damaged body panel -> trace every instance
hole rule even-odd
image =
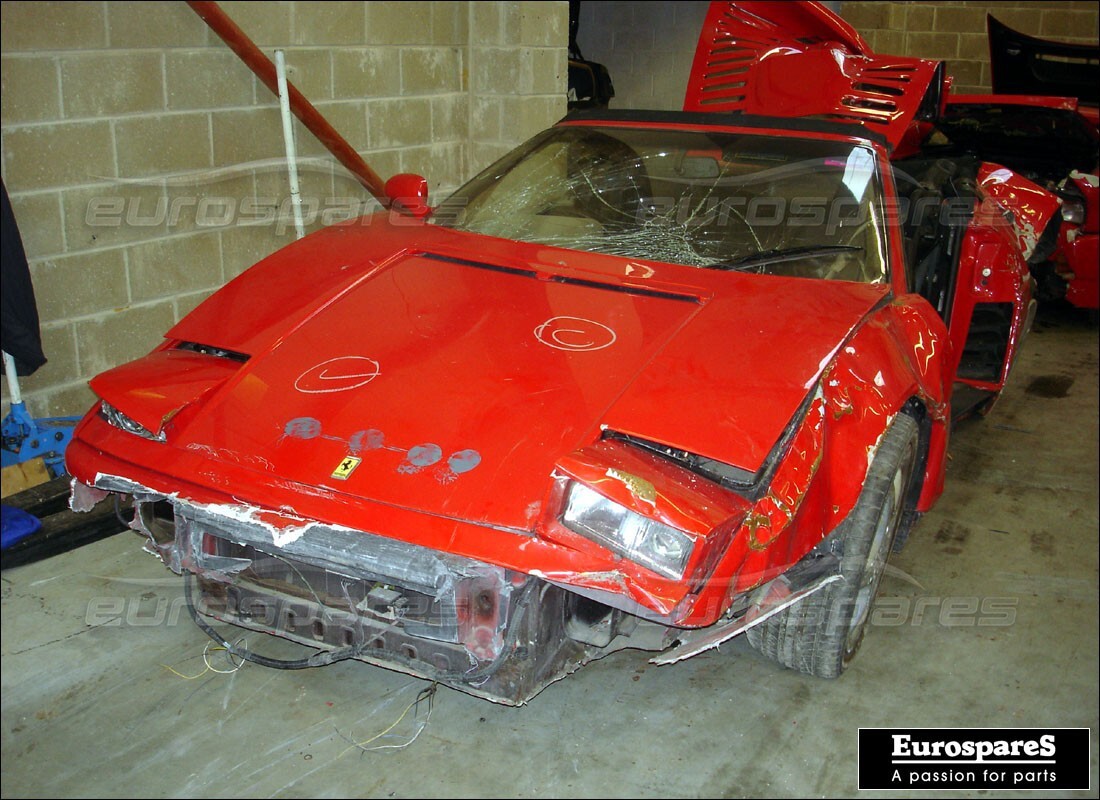
[[[396,210],[324,229],[270,256],[229,283],[177,324],[154,352],[92,381],[100,402],[81,422],[67,456],[78,510],[114,492],[135,497],[134,526],[171,569],[184,575],[197,622],[216,637],[207,618],[282,636],[317,650],[291,666],[308,668],[348,657],[429,678],[494,701],[518,705],[587,662],[625,647],[662,652],[662,664],[680,660],[746,631],[763,652],[814,675],[835,676],[855,653],[888,551],[942,492],[954,388],[977,300],[1008,304],[1009,335],[999,370],[981,385],[995,397],[1025,326],[1029,296],[1016,233],[974,182],[961,224],[934,231],[908,226],[888,137],[855,123],[734,114],[602,111],[568,118],[487,169],[426,217]],[[809,603],[824,609],[831,630],[805,664],[788,663],[774,652],[775,625]],[[269,660],[224,642],[244,659]]]
[[[1023,221],[1034,215],[1034,211],[1053,201],[1060,206],[1056,212],[1060,224],[1026,256],[1037,285],[1037,296],[1042,300],[1065,300],[1078,308],[1100,308],[1100,259],[1096,256],[1100,237],[1100,178],[1100,137],[1093,107],[1091,118],[1075,98],[1009,95],[951,95],[944,115],[923,147],[925,154],[954,160],[969,154],[1008,169],[1019,179],[1028,180],[1039,186],[1039,192],[1022,191],[1005,198],[1010,209]]]

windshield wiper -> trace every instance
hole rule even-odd
[[[808,246],[785,248],[779,248],[753,253],[734,259],[707,265],[712,269],[734,271],[821,255],[826,255],[831,253],[853,251],[862,251],[864,247],[853,245],[814,245]]]

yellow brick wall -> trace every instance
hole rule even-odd
[[[998,2],[883,2],[865,0],[841,3],[840,14],[859,31],[877,52],[919,57],[946,61],[948,72],[955,79],[953,91],[957,93],[987,93],[992,90],[985,16],[989,13],[1013,29],[1034,37],[1070,42],[1096,44],[1100,31],[1100,4],[1091,0],[1071,2],[1013,0]]]
[[[96,373],[149,351],[172,324],[227,280],[294,237],[290,220],[270,221],[288,208],[281,125],[275,98],[183,2],[13,2],[0,5],[3,175],[31,264],[48,364],[20,383],[33,414],[81,414],[93,401],[85,382]],[[399,170],[426,174],[436,197],[464,181],[505,151],[565,114],[567,2],[477,2],[221,2],[222,7],[266,53],[284,48],[292,80],[384,179]],[[365,192],[301,126],[296,129],[308,228],[377,207]]]

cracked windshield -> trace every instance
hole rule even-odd
[[[864,282],[885,280],[884,236],[880,185],[871,149],[842,142],[751,134],[603,127],[561,126],[538,136],[479,175],[442,204],[433,215],[434,224],[487,235],[611,255],[713,269]]]

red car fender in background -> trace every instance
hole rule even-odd
[[[1066,300],[1076,307],[1092,309],[1100,308],[1100,176],[1075,171],[1070,173],[1066,181],[1074,186],[1084,199],[1084,221],[1080,224],[1063,223],[1054,260],[1056,272],[1067,282]]]

